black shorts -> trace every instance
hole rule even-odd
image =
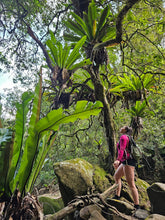
[[[135,159],[131,159],[130,157],[130,159],[123,161],[122,164],[125,165],[134,166],[135,168],[136,164],[136,160]]]

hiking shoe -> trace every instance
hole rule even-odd
[[[120,200],[120,196],[116,195],[111,199]]]
[[[134,205],[135,210],[136,209],[140,209],[140,206],[138,205]]]

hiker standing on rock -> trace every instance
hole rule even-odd
[[[121,188],[122,182],[121,184],[121,179],[124,175],[126,178],[126,180],[131,191],[134,202],[134,206],[137,210],[139,207],[139,198],[138,191],[136,187],[134,179],[135,175],[135,169],[136,161],[133,157],[132,159],[128,149],[129,143],[129,137],[127,137],[132,135],[132,128],[127,126],[125,126],[120,129],[120,133],[122,134],[118,143],[117,144],[118,157],[117,158],[114,162],[114,167],[116,170],[114,176],[115,181],[118,186],[117,190],[116,191],[116,195],[112,198],[115,199],[120,199]]]

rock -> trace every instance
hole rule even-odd
[[[141,209],[137,209],[134,214],[134,217],[138,218],[140,220],[141,219],[142,220],[146,219],[149,215],[149,212],[145,210]]]
[[[165,220],[165,216],[157,214],[151,214],[153,215],[149,215],[145,220]]]
[[[63,207],[64,209],[64,205],[62,199],[63,198],[53,198],[52,196],[48,195],[43,195],[38,197],[40,203],[43,207],[43,211],[44,215],[53,214],[58,211],[62,209]]]
[[[58,178],[59,182],[59,186],[61,193],[65,206],[72,200],[77,196],[86,195],[89,189],[90,191],[93,187],[93,175],[94,169],[92,165],[86,161],[82,159],[77,158],[77,159],[68,160],[63,162],[57,163],[54,164],[54,171]]]
[[[113,184],[114,182],[114,181],[113,177],[109,174],[107,174],[105,170],[103,168],[99,168],[101,167],[95,165],[94,167],[93,180],[95,188],[96,191],[100,193],[104,192],[108,187],[109,189],[110,184]]]
[[[135,210],[133,206],[130,204],[126,202],[118,200],[113,199],[109,199],[108,197],[107,202],[108,204],[116,207],[118,211],[119,211],[128,215],[132,215],[134,210]]]
[[[135,183],[138,190],[139,196],[139,198],[140,206],[149,211],[150,211],[150,204],[147,192],[147,188],[151,186],[145,181],[139,178],[136,178]]]
[[[89,220],[87,219],[96,220],[98,219],[99,220],[105,220],[105,219],[101,214],[101,210],[102,212],[101,208],[100,208],[96,205],[91,205],[87,206],[81,209],[80,212],[80,218],[84,220]]]
[[[151,205],[151,209],[152,213],[163,215],[165,215],[165,184],[163,183],[155,182],[157,183],[152,184],[151,186],[147,188],[147,192],[150,200]]]

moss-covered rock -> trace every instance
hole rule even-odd
[[[39,196],[39,201],[43,207],[43,211],[44,215],[52,214],[62,209],[64,206],[62,198],[58,198],[58,199],[47,196],[41,195],[43,196]]]
[[[91,190],[93,187],[93,175],[94,169],[92,165],[83,159],[78,158],[76,159],[68,160],[63,162],[57,163],[54,164],[54,171],[57,176],[59,180],[59,185],[62,197],[65,205],[66,205],[77,196],[83,195],[87,194],[88,190]]]
[[[150,204],[147,192],[147,189],[150,185],[145,181],[139,178],[138,179],[137,177],[135,182],[139,193],[139,197],[140,205],[144,207],[146,210],[150,210]]]
[[[98,166],[94,166],[94,171],[93,180],[95,188],[96,191],[100,193],[105,191],[108,187],[109,188],[111,183],[113,184],[114,182],[113,177],[109,174],[106,173],[106,171]]]

